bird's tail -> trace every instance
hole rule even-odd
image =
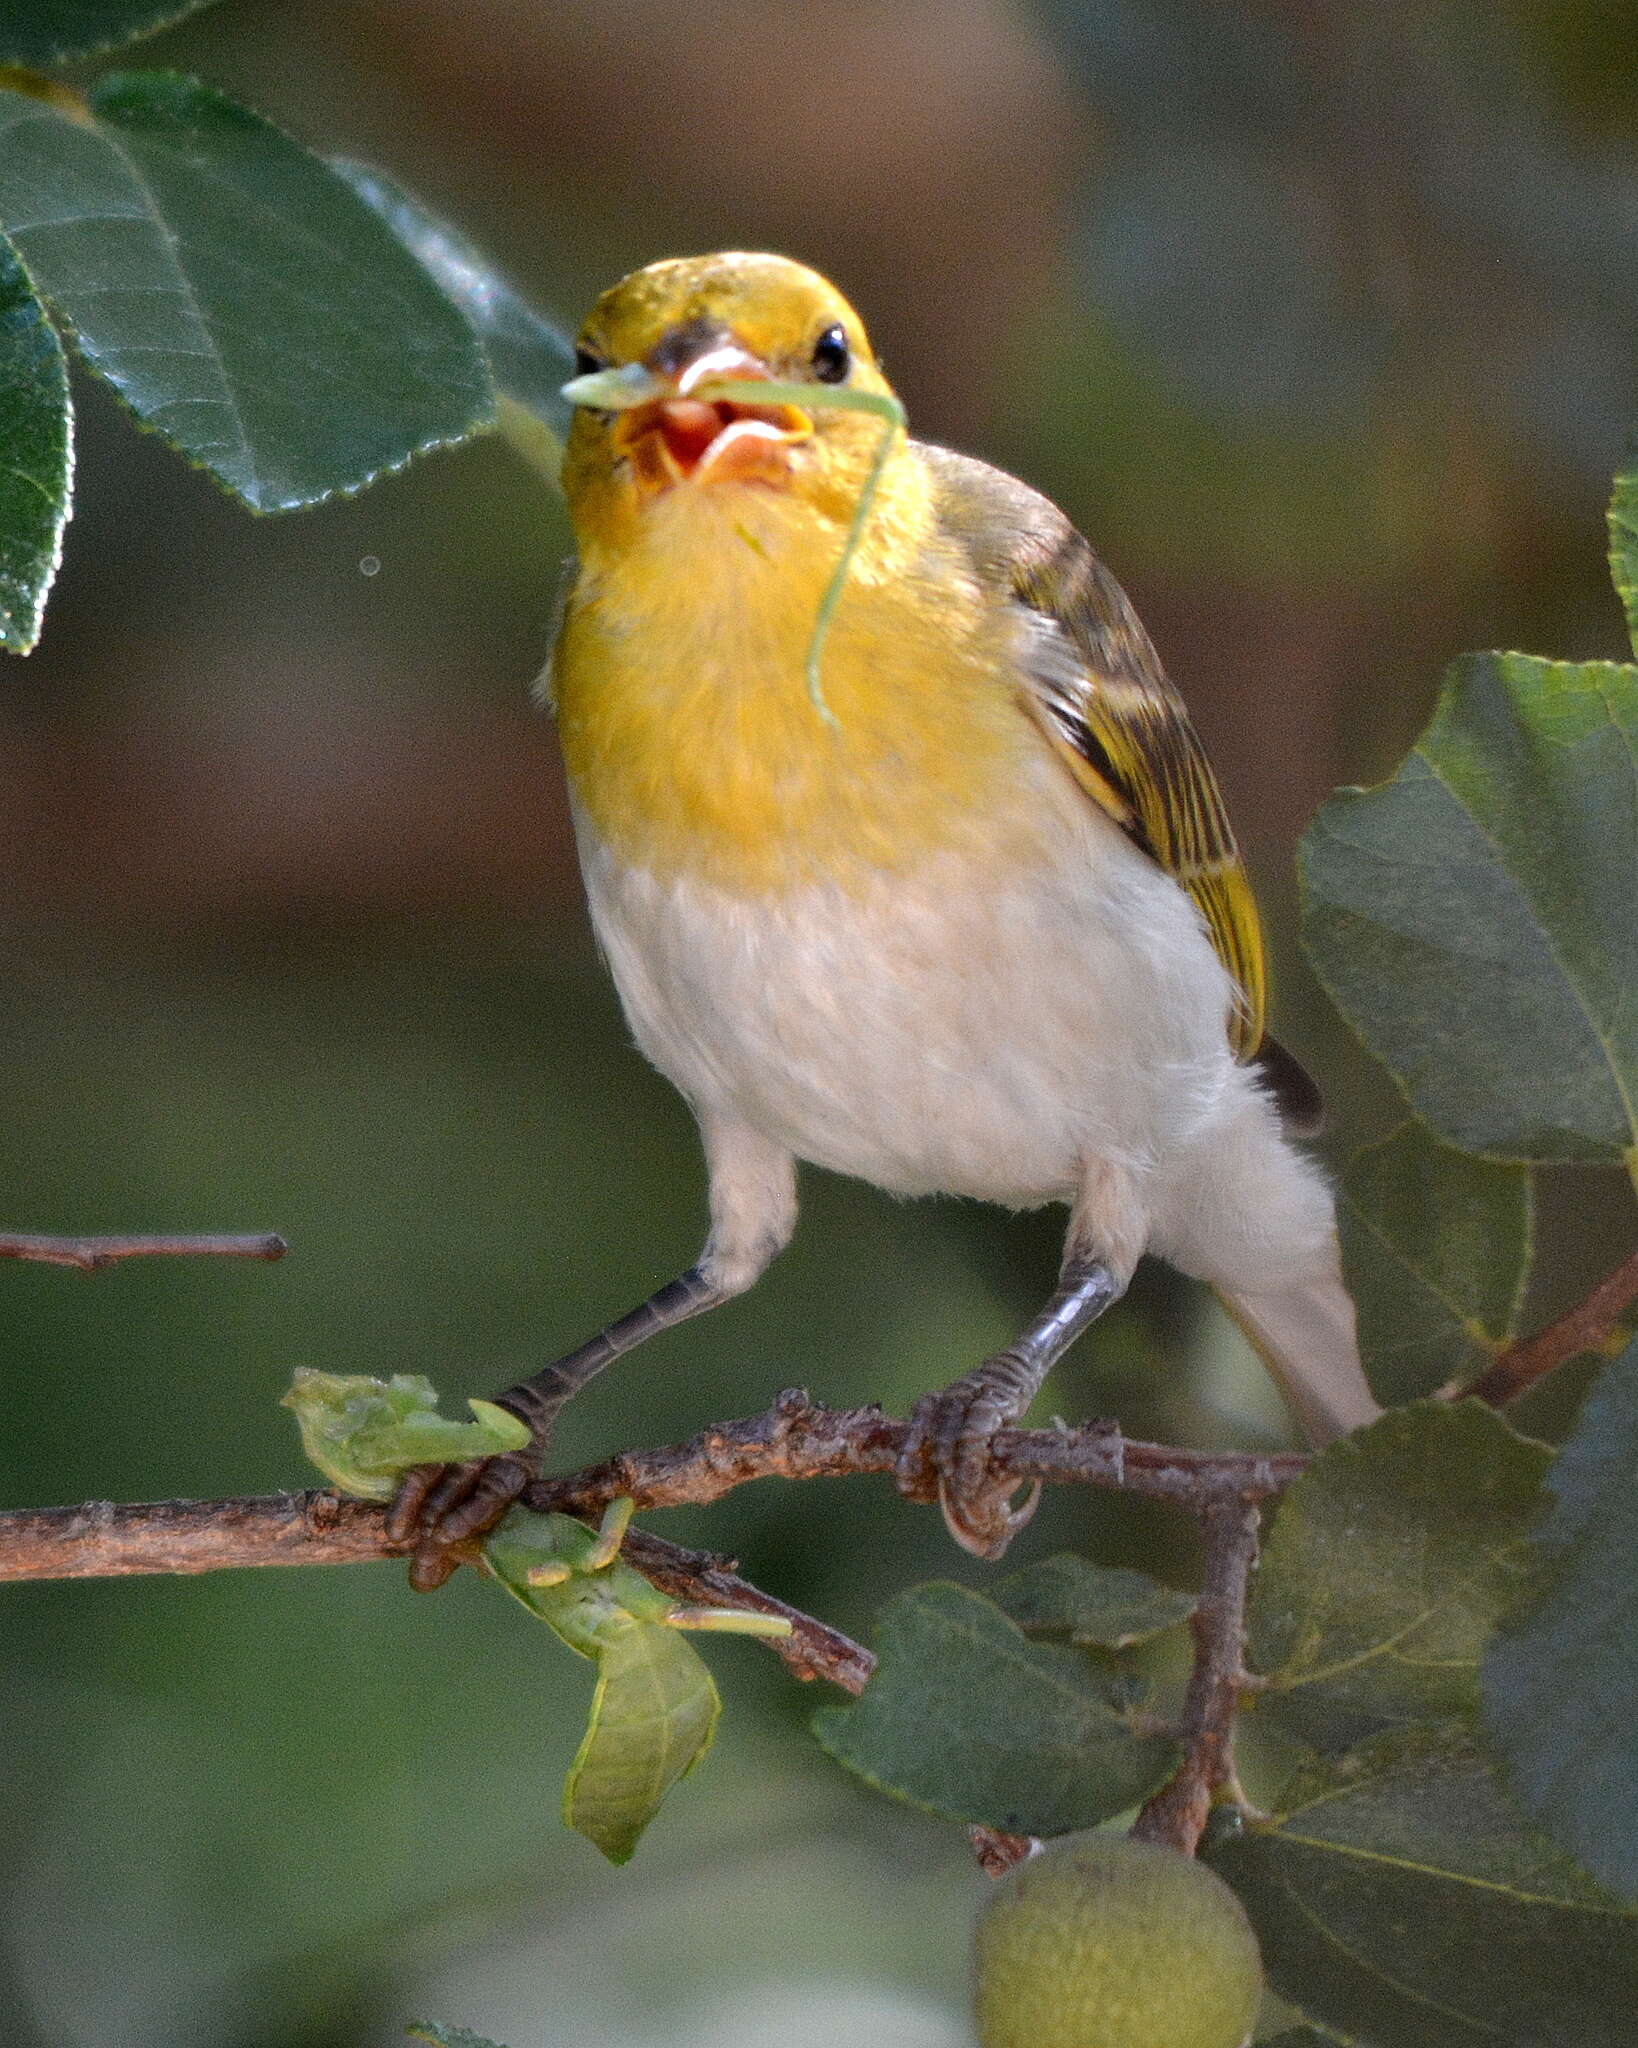
[[[1268,1292],[1235,1291],[1221,1294],[1225,1307],[1263,1359],[1310,1443],[1317,1448],[1377,1418],[1383,1411],[1371,1393],[1359,1358],[1354,1305],[1339,1275],[1321,1275]]]

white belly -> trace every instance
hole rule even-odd
[[[1236,1076],[1224,1028],[1231,986],[1185,893],[1074,792],[1047,859],[1018,870],[972,850],[939,854],[917,873],[749,898],[619,865],[581,820],[581,852],[592,916],[639,1047],[695,1105],[739,1119],[801,1158],[907,1195],[945,1191],[1023,1207],[1072,1196],[1091,1161],[1106,1159],[1141,1177],[1208,1126]]]

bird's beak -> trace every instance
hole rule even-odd
[[[773,373],[761,359],[732,341],[715,341],[675,367],[678,351],[663,338],[646,363],[575,380],[565,391],[574,403],[611,405],[619,412],[612,435],[616,452],[625,457],[640,488],[656,492],[686,481],[782,481],[789,473],[789,448],[813,435],[812,419],[804,410],[788,404],[757,405],[746,400],[692,395],[702,387],[730,381],[769,381]]]

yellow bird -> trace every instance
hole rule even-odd
[[[429,1587],[453,1570],[451,1547],[492,1523],[535,1471],[561,1404],[616,1355],[750,1287],[792,1235],[798,1160],[859,1177],[897,1194],[955,1193],[1020,1208],[1065,1201],[1070,1217],[1058,1288],[1013,1345],[915,1408],[899,1484],[913,1494],[936,1485],[952,1534],[975,1554],[998,1557],[1021,1519],[989,1471],[989,1444],[1151,1249],[1219,1290],[1316,1443],[1374,1417],[1339,1265],[1332,1197],[1320,1172],[1291,1142],[1318,1110],[1312,1083],[1264,1032],[1264,967],[1257,912],[1214,776],[1183,705],[1123,592],[1051,502],[983,462],[894,435],[822,644],[822,691],[808,686],[815,628],[885,433],[881,418],[745,391],[747,382],[889,392],[856,312],[821,275],[777,255],[729,253],[650,264],[604,293],[583,328],[563,478],[578,554],[546,683],[557,712],[591,914],[637,1043],[694,1109],[709,1166],[710,1234],[698,1264],[566,1358],[496,1398],[534,1428],[532,1453],[411,1474],[391,1512],[394,1537],[419,1540],[411,1578]]]

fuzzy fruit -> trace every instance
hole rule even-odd
[[[1099,1831],[1058,1838],[995,1884],[976,1932],[976,2019],[981,2048],[1244,2048],[1252,2033],[1264,1986],[1260,1955],[1250,1923],[1234,1894],[1211,1870],[1174,1850]]]

